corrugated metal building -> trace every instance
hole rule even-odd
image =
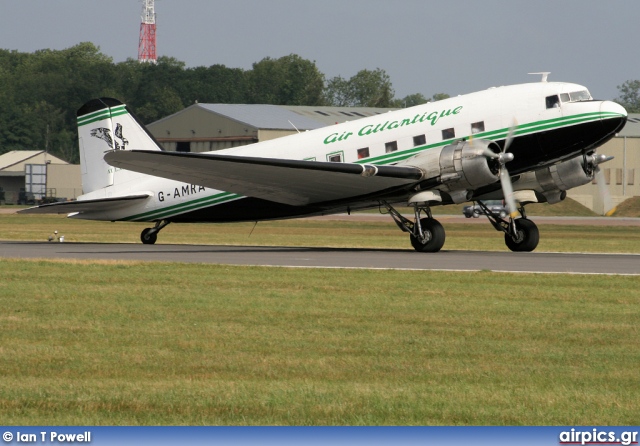
[[[203,152],[239,146],[272,139],[296,133],[298,131],[312,130],[334,124],[383,113],[393,109],[361,107],[332,107],[290,106],[255,104],[200,104],[196,103],[179,112],[150,124],[146,126],[166,151]]]
[[[4,203],[17,204],[21,189],[25,190],[26,184],[25,173],[30,166],[39,166],[38,172],[46,172],[42,185],[46,189],[56,189],[69,195],[56,195],[61,197],[75,198],[81,188],[80,165],[70,165],[65,161],[47,153],[43,150],[37,151],[26,150],[24,151],[13,151],[0,155],[0,187],[4,193]]]

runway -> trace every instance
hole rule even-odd
[[[419,253],[411,250],[353,249],[282,247],[187,245],[167,245],[66,243],[28,242],[0,242],[0,258],[82,259],[136,261],[152,261],[290,267],[392,269],[419,270],[472,271],[486,270],[504,272],[598,274],[609,274],[640,275],[640,255],[632,254],[534,253],[459,251],[444,251],[434,254]]]

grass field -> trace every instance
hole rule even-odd
[[[7,425],[156,425],[160,424],[215,425],[539,425],[635,425],[640,411],[640,388],[637,384],[640,365],[640,277],[388,271],[355,271],[245,267],[167,263],[0,260],[0,359],[0,417]],[[343,221],[295,220],[234,225],[170,225],[162,232],[159,243],[204,243],[309,246],[364,246],[410,249],[405,236],[389,221],[367,223]],[[136,242],[146,224],[85,222],[56,217],[1,215],[0,240],[43,240],[56,229],[69,241]],[[541,250],[564,251],[640,252],[638,227],[541,226]],[[487,225],[449,224],[442,218],[448,235],[445,249],[505,249],[501,235]]]
[[[434,424],[497,425],[565,424],[569,425],[636,424],[640,406],[640,388],[637,384],[640,355],[638,277],[614,277],[387,271],[302,270],[151,263],[29,261],[2,260],[0,352],[4,362],[0,370],[0,416],[5,424],[89,424],[378,425]]]

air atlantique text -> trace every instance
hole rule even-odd
[[[380,123],[376,125],[370,124],[363,127],[358,131],[357,136],[365,136],[388,130],[392,130],[401,127],[418,123],[422,123],[426,121],[430,122],[433,127],[439,119],[447,117],[451,115],[455,115],[459,114],[463,107],[459,106],[453,109],[444,110],[440,111],[426,112],[421,115],[417,114],[412,118],[414,119],[409,118],[393,121],[388,121],[384,123]],[[324,139],[324,144],[328,144],[345,140],[355,134],[352,132],[344,132],[340,133],[333,133]]]

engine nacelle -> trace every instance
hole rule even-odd
[[[489,158],[485,155],[487,148],[497,154],[500,150],[499,146],[493,142],[484,140],[474,140],[473,142],[463,141],[440,148],[429,149],[418,155],[399,164],[417,167],[425,171],[424,178],[432,179],[436,178],[440,181],[437,189],[447,193],[456,204],[467,201],[472,191],[480,187],[495,183],[498,179],[499,166],[495,159]]]
[[[520,178],[513,183],[514,190],[533,190],[545,199],[540,201],[546,201],[552,204],[563,200],[566,195],[566,191],[572,188],[584,185],[592,181],[594,176],[595,167],[591,161],[592,156],[586,159],[579,155],[578,157],[550,166],[520,175]]]

